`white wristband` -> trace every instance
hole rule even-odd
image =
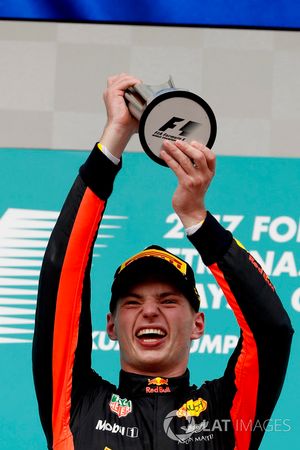
[[[115,165],[118,165],[120,161],[120,159],[110,153],[110,152],[103,144],[99,143],[97,145],[98,147],[107,158],[111,160]]]
[[[203,219],[202,221],[189,227],[185,228],[186,235],[189,236],[195,233],[202,225],[204,221]]]

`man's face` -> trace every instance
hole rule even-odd
[[[119,340],[122,369],[131,372],[149,375],[177,376],[183,374],[187,365],[191,340],[199,338],[203,334],[204,324],[203,313],[196,313],[192,308],[183,294],[169,282],[162,280],[158,281],[148,277],[146,280],[132,286],[118,301],[114,314],[108,314],[107,330],[110,337]]]

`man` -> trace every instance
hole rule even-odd
[[[120,159],[125,146],[137,128],[137,122],[129,113],[124,100],[124,91],[140,80],[125,74],[110,77],[104,96],[108,119],[102,137],[83,166],[68,196],[49,242],[41,271],[33,351],[34,376],[41,420],[47,439],[49,449],[61,450],[172,449],[176,448],[253,450],[259,447],[265,429],[281,390],[287,365],[292,333],[290,321],[270,281],[256,262],[206,210],[204,198],[215,171],[215,155],[201,143],[165,142],[160,155],[177,176],[178,186],[173,196],[172,203],[186,230],[188,237],[212,272],[231,306],[241,329],[241,337],[222,378],[205,383],[199,388],[190,385],[187,365],[191,340],[199,338],[203,334],[204,318],[199,309],[199,299],[192,270],[185,262],[157,246],[152,246],[125,261],[117,270],[113,284],[107,326],[108,336],[119,341],[121,365],[120,382],[118,389],[91,370],[90,269],[93,245],[115,177],[121,166]]]

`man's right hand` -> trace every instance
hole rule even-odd
[[[103,98],[105,103],[107,114],[107,122],[102,136],[100,140],[101,143],[106,146],[111,153],[118,158],[120,158],[128,142],[133,134],[137,132],[138,126],[138,122],[130,113],[125,101],[124,96],[125,90],[134,85],[142,81],[128,74],[123,73],[108,78],[107,87],[103,94]]]

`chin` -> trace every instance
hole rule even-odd
[[[149,355],[147,357],[143,357],[139,362],[139,366],[144,370],[149,370],[150,372],[157,371],[158,371],[158,374],[166,364],[166,358]]]

